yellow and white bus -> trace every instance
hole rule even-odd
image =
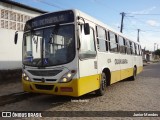
[[[141,72],[143,68],[141,47],[139,43],[134,42],[127,37],[120,33],[112,29],[103,23],[84,13],[78,10],[66,10],[46,14],[42,15],[27,21],[24,29],[23,44],[23,67],[22,82],[24,91],[38,93],[52,94],[59,95],[64,95],[77,97],[93,91],[99,95],[103,95],[106,91],[107,86],[129,77],[134,80],[137,74]],[[16,43],[17,34],[15,37],[15,41]]]

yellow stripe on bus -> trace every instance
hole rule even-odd
[[[101,80],[100,76],[102,75],[98,74],[95,74],[97,75],[94,75],[82,77],[79,79],[74,79],[70,82],[66,83],[50,83],[34,82],[30,82],[22,79],[23,87],[24,91],[30,92],[41,93],[49,94],[62,95],[72,96],[77,97],[85,94],[91,92],[100,88],[100,80]],[[114,71],[115,72],[111,72],[111,84],[112,84],[121,80],[122,79],[126,78],[133,75],[133,68],[129,68],[129,69]],[[54,86],[53,90],[41,90],[36,88],[35,85],[35,84],[42,85],[54,85]],[[64,92],[60,91],[61,86],[62,87],[71,87],[73,88],[73,92]],[[143,69],[143,67],[138,67],[137,69],[137,73],[140,73]],[[56,93],[55,90],[56,86],[58,89],[58,91]]]
[[[31,92],[40,93],[51,94],[60,95],[75,96],[75,97],[80,96],[87,93],[97,89],[99,88],[99,75],[93,75],[91,76],[83,77],[79,79],[74,79],[70,82],[66,83],[48,83],[34,82],[30,82],[22,79],[23,87],[24,91]],[[54,85],[54,89],[52,90],[40,90],[35,87],[35,84],[42,85]],[[60,91],[60,87],[71,87],[73,88],[73,92],[62,92]],[[55,92],[55,87],[58,87],[58,92]]]

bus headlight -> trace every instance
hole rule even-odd
[[[61,83],[63,83],[71,81],[73,77],[76,73],[76,70],[72,70],[63,75],[59,81]]]
[[[22,74],[22,78],[27,81],[30,81],[29,77],[26,75],[27,74],[23,72]]]

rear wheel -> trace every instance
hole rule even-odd
[[[133,82],[135,80],[137,75],[137,70],[135,66],[133,69],[133,77],[132,75],[131,79]]]
[[[101,79],[100,88],[99,89],[95,91],[98,96],[101,96],[105,94],[106,90],[106,84],[107,86],[106,82],[107,84],[106,75],[104,72],[101,74]]]

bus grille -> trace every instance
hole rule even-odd
[[[35,84],[35,86],[37,89],[44,90],[53,90],[54,86],[55,85],[41,85]]]
[[[58,80],[56,79],[45,79],[45,81],[52,82]],[[38,82],[42,82],[42,79],[33,78],[33,80]]]
[[[29,70],[27,71],[29,72],[33,75],[38,76],[54,76],[61,72],[63,70],[47,70],[43,71],[45,70],[41,71]]]

